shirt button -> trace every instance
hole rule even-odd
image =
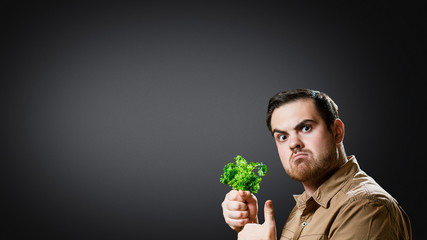
[[[307,224],[305,220],[302,224],[302,225],[304,228]]]

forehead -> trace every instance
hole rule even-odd
[[[309,119],[317,121],[320,121],[320,117],[316,109],[313,99],[301,99],[299,100],[293,101],[282,105],[274,110],[272,116],[271,121],[271,125],[272,129],[276,129],[275,128],[283,130],[290,128],[292,128],[299,123],[304,120]]]

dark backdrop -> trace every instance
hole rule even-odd
[[[310,88],[326,92],[338,103],[346,129],[345,145],[348,154],[355,154],[362,168],[398,200],[411,218],[415,239],[427,238],[420,222],[425,209],[420,208],[425,197],[422,183],[425,137],[425,109],[424,92],[421,80],[425,78],[425,27],[422,23],[425,5],[384,1],[373,3],[344,3],[311,4],[292,1],[280,4],[247,1],[243,4],[230,1],[190,2],[138,1],[115,3],[95,2],[75,3],[6,1],[1,7],[2,41],[1,54],[2,102],[1,221],[1,238],[7,239],[234,239],[237,235],[224,224],[220,204],[229,188],[218,181],[223,167],[239,153],[250,161],[262,161],[270,167],[257,195],[262,207],[266,199],[273,199],[279,234],[294,201],[291,195],[303,191],[300,184],[289,179],[283,169],[264,121],[268,99],[278,91],[296,88]],[[263,222],[263,207],[259,214]]]

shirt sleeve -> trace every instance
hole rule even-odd
[[[399,235],[400,230],[393,215],[389,210],[390,206],[386,202],[370,199],[357,199],[345,206],[338,214],[335,220],[332,224],[329,235],[329,239],[336,240],[356,239],[360,240],[364,239],[368,240],[379,239],[401,239]]]

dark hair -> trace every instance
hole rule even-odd
[[[335,119],[339,118],[338,110],[338,106],[334,102],[328,95],[322,92],[317,91],[308,89],[294,89],[296,90],[286,91],[280,92],[273,96],[269,101],[266,120],[267,126],[270,132],[272,132],[271,125],[271,118],[274,110],[284,104],[298,100],[303,99],[313,99],[317,110],[323,120],[328,128],[329,130]]]

